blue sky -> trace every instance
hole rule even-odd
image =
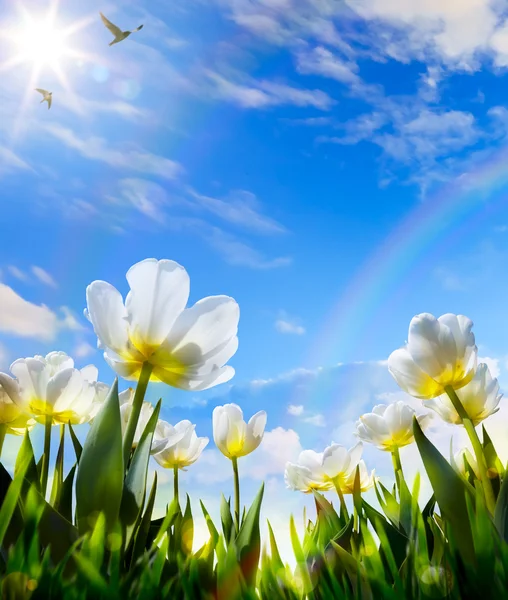
[[[284,490],[280,469],[302,446],[320,449],[331,441],[352,443],[346,430],[360,413],[396,390],[382,361],[405,340],[410,318],[420,312],[468,314],[473,320],[481,355],[490,358],[502,381],[506,368],[508,221],[506,194],[508,3],[468,0],[459,3],[413,0],[188,0],[100,3],[69,0],[57,7],[56,28],[73,27],[58,73],[45,63],[34,78],[35,54],[13,67],[24,22],[21,3],[0,0],[1,111],[0,128],[1,237],[0,254],[0,367],[5,369],[18,357],[60,349],[72,354],[80,366],[94,361],[107,383],[113,378],[96,347],[93,331],[82,316],[86,286],[95,279],[108,280],[126,294],[125,272],[132,264],[146,257],[171,258],[183,264],[191,275],[191,303],[206,295],[229,294],[241,304],[240,348],[231,362],[237,373],[232,383],[198,395],[152,386],[150,398],[164,397],[163,416],[172,422],[189,417],[202,435],[211,435],[210,418],[214,405],[236,400],[249,415],[262,408],[268,411],[269,442],[256,461],[245,464],[245,493],[251,494],[263,475],[269,478],[273,507],[302,501]],[[212,502],[231,482],[216,466],[230,467],[211,446],[185,485]],[[99,20],[99,9],[124,28],[145,27],[127,40],[109,48],[110,35]],[[36,23],[45,17],[50,3],[31,1],[23,5]],[[53,107],[48,111],[33,87],[53,90]],[[379,454],[370,454],[372,467],[390,469]],[[300,414],[288,414],[288,405],[302,406]],[[275,466],[269,459],[277,451],[282,458]]]

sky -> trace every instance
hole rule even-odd
[[[320,450],[333,441],[351,446],[355,420],[375,404],[404,398],[386,369],[387,355],[405,342],[410,319],[420,312],[465,314],[473,319],[479,350],[503,385],[508,369],[506,302],[508,243],[508,101],[506,95],[508,56],[508,1],[348,0],[163,0],[63,2],[0,0],[0,369],[7,370],[14,359],[62,349],[74,357],[77,365],[97,364],[101,380],[110,383],[114,378],[97,348],[93,330],[83,316],[86,285],[98,278],[112,283],[125,295],[128,290],[125,273],[136,262],[148,257],[176,259],[191,275],[191,304],[207,295],[228,294],[240,304],[239,350],[230,362],[237,372],[231,382],[197,395],[152,384],[147,397],[153,402],[163,397],[162,417],[173,423],[186,418],[197,424],[197,434],[211,437],[211,412],[216,405],[237,401],[248,418],[259,409],[268,411],[267,434],[258,452],[240,462],[244,498],[250,500],[263,479],[267,484],[265,513],[284,537],[291,510],[298,515],[310,499],[284,489],[284,462],[295,459],[302,448]],[[200,461],[181,477],[181,486],[216,512],[221,493],[232,494],[231,467],[211,441]],[[109,47],[111,36],[99,19],[99,10],[124,29],[145,26],[122,43]],[[451,432],[456,444],[464,443],[462,432],[436,423],[428,434],[447,454]],[[368,465],[390,480],[390,458],[372,449],[364,450]],[[171,496],[171,481],[163,473],[159,509]],[[502,418],[487,421],[503,448]],[[41,101],[36,86],[54,92],[50,111]],[[418,468],[413,447],[404,452],[410,470]],[[45,40],[49,14],[55,33]],[[12,439],[6,457],[14,456],[16,444]]]

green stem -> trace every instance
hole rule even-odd
[[[153,368],[151,363],[145,362],[142,367],[133,401],[131,413],[128,422],[123,442],[124,468],[127,468],[128,463],[137,426],[144,398]]]
[[[0,423],[0,458],[1,456],[2,450],[6,434],[7,428],[7,424],[2,423],[1,425]]]
[[[400,477],[403,477],[403,474],[399,448],[395,446],[392,450],[391,454],[392,456],[393,467],[394,469],[397,487],[399,492],[400,497]]]
[[[490,513],[494,515],[495,505],[495,499],[491,482],[487,473],[487,466],[481,443],[475,428],[473,424],[454,389],[450,386],[446,386],[445,390],[459,416],[472,444],[480,474],[480,477],[485,497],[486,505]]]
[[[53,419],[51,414],[46,415],[45,424],[44,447],[43,461],[42,465],[41,482],[42,494],[45,499],[46,494],[49,471],[50,456],[51,440],[51,431]]]
[[[178,466],[174,466],[173,468],[174,472],[174,497],[177,501],[178,504],[179,502],[179,471]]]
[[[338,495],[340,501],[341,511],[343,514],[346,520],[349,518],[348,512],[344,497],[342,490],[340,486],[339,478],[337,477],[333,479],[333,483],[336,491]]]
[[[240,529],[240,487],[239,482],[238,461],[237,457],[232,457],[232,462],[234,474],[234,481],[235,503],[235,513],[236,527],[238,533]]]

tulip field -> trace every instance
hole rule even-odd
[[[213,409],[213,443],[230,463],[232,498],[221,497],[220,519],[213,521],[204,503],[199,503],[210,535],[202,547],[196,547],[190,498],[179,491],[179,478],[196,463],[211,440],[199,436],[190,420],[171,424],[159,418],[161,401],[154,406],[144,398],[150,381],[197,393],[231,380],[235,371],[228,363],[238,348],[239,306],[228,296],[208,296],[187,309],[190,283],[186,270],[175,261],[148,259],[135,264],[126,274],[130,290],[125,300],[109,282],[95,281],[86,288],[86,313],[107,363],[117,376],[111,387],[99,381],[97,367],[75,368],[73,359],[60,351],[13,361],[9,373],[0,373],[0,451],[8,435],[23,436],[14,469],[0,464],[0,587],[3,599],[98,599],[321,600],[506,598],[508,594],[508,475],[488,433],[488,418],[496,412],[501,398],[498,382],[480,361],[470,318],[448,313],[438,318],[424,312],[410,320],[407,344],[390,355],[387,368],[401,389],[421,402],[421,413],[402,401],[372,407],[371,412],[358,416],[356,427],[357,444],[349,449],[337,442],[319,451],[305,450],[285,467],[285,484],[291,491],[313,495],[315,509],[303,515],[286,515],[295,561],[285,565],[270,523],[266,540],[261,534],[264,484],[248,507],[242,504],[239,473],[242,458],[257,451],[265,431],[267,415],[263,409],[245,420],[241,407],[231,403]],[[472,446],[448,457],[441,454],[424,433],[433,418],[464,428]],[[408,485],[399,449],[412,443],[417,447],[433,492],[429,500],[420,498],[420,476]],[[161,518],[154,517],[158,480],[147,477],[151,460],[171,475],[174,494]],[[379,478],[361,456],[366,443],[392,456],[393,478]],[[44,431],[44,451],[35,453],[31,438],[36,427]],[[89,427],[84,444],[77,439],[75,425]],[[51,448],[52,427],[60,428],[60,444]],[[377,503],[365,501],[367,490],[374,492]]]

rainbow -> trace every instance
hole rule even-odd
[[[446,238],[446,243],[452,243],[463,235],[466,230],[478,224],[478,213],[483,213],[483,218],[492,213],[484,210],[487,199],[490,208],[506,199],[508,183],[508,149],[503,149],[477,163],[471,171],[461,175],[443,187],[434,195],[420,202],[390,233],[381,246],[376,248],[354,276],[334,307],[324,320],[323,325],[310,348],[309,363],[330,366],[330,358],[338,347],[352,349],[360,345],[375,316],[382,306],[408,282],[408,272],[417,271],[419,264],[431,248],[436,246]],[[401,345],[404,340],[405,332],[401,332]]]

